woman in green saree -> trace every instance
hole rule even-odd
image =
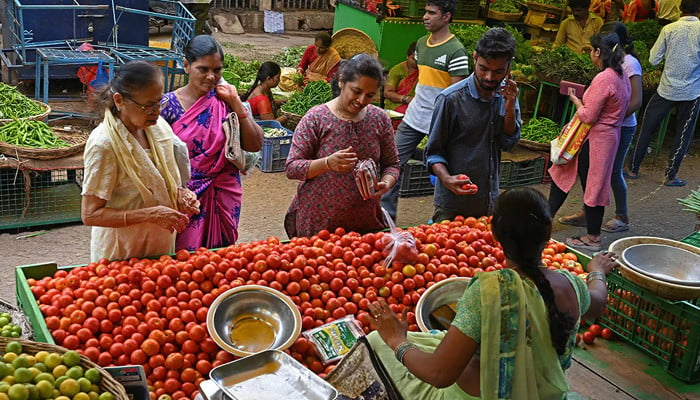
[[[541,253],[551,236],[552,218],[545,196],[532,188],[520,188],[505,192],[498,198],[492,220],[493,231],[506,256],[508,268],[476,274],[457,305],[457,315],[448,330],[437,334],[407,332],[407,324],[393,313],[383,299],[369,306],[377,330],[367,337],[398,391],[407,399],[563,399],[569,389],[563,370],[569,367],[579,320],[598,317],[605,308],[607,291],[605,277],[615,265],[615,255],[606,251],[595,255],[588,265],[589,274],[586,282],[564,270],[549,270],[541,264]]]

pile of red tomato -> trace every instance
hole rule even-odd
[[[215,250],[200,249],[193,253],[178,251],[175,257],[162,256],[158,259],[105,260],[69,270],[60,270],[52,276],[28,282],[57,344],[77,350],[102,366],[140,364],[146,369],[152,399],[168,394],[172,399],[193,398],[211,368],[232,360],[232,356],[218,347],[208,334],[205,321],[208,307],[219,294],[233,287],[250,284],[265,285],[288,294],[301,311],[303,331],[352,314],[360,322],[366,332],[370,331],[368,304],[382,296],[398,314],[408,307],[409,330],[418,330],[413,310],[421,294],[434,283],[453,276],[471,277],[478,272],[504,268],[505,259],[502,249],[494,239],[488,218],[471,218],[407,228],[415,237],[418,251],[410,264],[396,262],[389,266],[382,265],[388,234],[381,232],[362,235],[339,228],[334,232],[322,231],[312,237],[295,238],[283,243],[273,236],[263,241],[238,244]],[[543,262],[550,268],[567,268],[576,274],[584,272],[574,254],[566,253],[563,243],[550,242],[543,253]],[[332,368],[323,366],[308,341],[301,336],[289,350],[291,355],[322,376]]]

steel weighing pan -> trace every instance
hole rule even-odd
[[[626,265],[640,273],[667,282],[680,285],[689,286],[700,287],[700,256],[691,252],[677,247],[661,244],[648,243],[630,246],[623,251],[621,256]]]
[[[219,366],[211,370],[210,374],[211,380],[217,384],[227,396],[234,400],[277,400],[284,399],[307,400],[334,400],[337,396],[337,390],[289,355],[281,351],[275,350],[267,350]]]

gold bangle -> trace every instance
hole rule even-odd
[[[326,169],[330,171],[331,170],[329,165],[328,158],[329,157],[325,157],[324,160]]]
[[[124,227],[128,226],[127,223],[127,211],[125,211],[127,210],[123,211],[123,219]]]

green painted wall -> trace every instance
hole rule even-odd
[[[405,60],[408,45],[427,33],[421,18],[387,18],[377,23],[375,14],[348,6],[342,3],[338,3],[335,10],[333,32],[348,28],[352,28],[360,30],[367,34],[374,42],[378,50],[380,59],[389,68],[396,64]],[[483,23],[483,21],[469,21],[459,22],[453,21],[452,25]]]
[[[374,14],[351,7],[338,2],[335,10],[333,31],[334,33],[342,29],[351,28],[360,30],[367,34],[374,42],[378,50],[380,58],[388,68],[406,59],[406,50],[411,42],[426,34],[425,28],[421,20],[411,19],[386,19],[377,24]]]

